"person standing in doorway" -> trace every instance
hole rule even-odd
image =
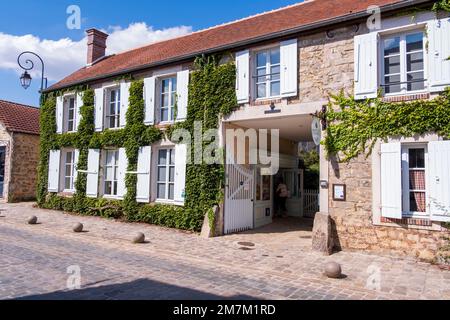
[[[282,178],[280,178],[278,186],[276,190],[277,208],[277,216],[287,217],[287,212],[286,203],[287,199],[289,196],[289,192],[287,187]]]

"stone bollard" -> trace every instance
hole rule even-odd
[[[329,278],[335,279],[339,279],[342,278],[342,270],[341,265],[335,262],[330,262],[326,264],[325,269],[325,275]]]
[[[36,225],[38,221],[38,218],[35,216],[31,216],[28,220],[28,222],[27,220],[28,224],[32,225]]]
[[[135,237],[133,239],[133,243],[137,244],[141,244],[145,243],[145,235],[142,233],[137,233]]]
[[[79,223],[78,223],[73,227],[73,231],[76,233],[80,233],[82,232],[84,227],[83,224]]]

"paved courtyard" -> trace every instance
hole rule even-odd
[[[36,209],[28,204],[0,204],[0,208],[7,210],[0,213],[0,299],[450,299],[450,272],[409,258],[349,252],[341,252],[330,257],[325,257],[310,251],[311,236],[309,225],[296,220],[281,220],[269,227],[247,233],[212,239],[202,239],[196,234],[141,224],[130,224],[93,217],[77,217],[53,211]],[[341,262],[346,278],[337,280],[327,279],[323,274],[323,266],[328,261]],[[67,290],[68,279],[73,279],[67,270],[81,270],[81,290]],[[139,245],[132,244],[131,240],[137,232],[145,232],[149,243]],[[76,222],[82,222],[87,232],[76,234],[70,230]],[[38,215],[40,224],[32,226],[25,222],[30,215]],[[239,242],[254,243],[243,245]]]

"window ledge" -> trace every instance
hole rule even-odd
[[[400,225],[413,226],[428,227],[432,227],[433,225],[432,221],[428,219],[420,218],[413,218],[405,217],[401,219],[396,219],[381,217],[381,223],[392,223]]]
[[[57,196],[68,198],[72,198],[74,196],[75,192],[73,191],[64,191],[57,193]]]
[[[257,100],[253,100],[250,105],[253,106],[259,106],[266,105],[270,105],[271,103],[278,104],[282,102],[282,100],[280,97],[276,97],[274,98],[270,98]]]
[[[184,206],[184,202],[173,201],[169,200],[155,200],[155,204],[165,205],[180,206]]]
[[[406,94],[402,94],[390,96],[386,96],[382,98],[383,103],[384,102],[403,102],[417,100],[429,100],[430,98],[430,93],[426,92],[424,93]]]

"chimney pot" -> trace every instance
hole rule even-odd
[[[94,28],[86,30],[88,40],[87,43],[88,47],[87,54],[87,65],[89,66],[96,62],[99,59],[105,57],[106,53],[106,41],[109,35]]]

